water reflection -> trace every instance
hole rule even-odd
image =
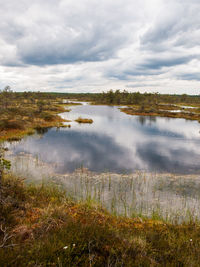
[[[61,114],[65,118],[73,120],[80,116],[84,118],[92,118],[94,122],[92,125],[80,125],[73,121],[71,130],[67,128],[59,130],[52,129],[47,132],[40,132],[40,135],[29,137],[14,145],[10,145],[15,155],[21,152],[32,154],[36,156],[43,161],[54,164],[56,172],[62,173],[74,171],[78,167],[83,166],[97,172],[108,171],[121,173],[139,170],[162,172],[187,173],[200,173],[200,144],[199,123],[192,121],[187,121],[183,119],[176,119],[153,117],[135,116],[131,116],[121,113],[117,107],[101,106],[84,105],[71,107],[73,111]]]
[[[156,120],[157,118],[153,116],[139,116],[137,117],[139,122],[141,125],[146,125],[144,124],[149,123],[150,126],[151,124],[156,123]]]

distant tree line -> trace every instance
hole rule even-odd
[[[122,105],[137,105],[148,104],[146,105],[164,103],[169,104],[167,103],[174,104],[178,103],[195,104],[200,104],[200,95],[189,95],[185,94],[179,95],[173,94],[175,95],[167,94],[151,93],[129,92],[125,90],[124,91],[116,90],[110,90],[106,92],[98,93],[66,93],[44,92],[32,92],[28,91],[22,92],[13,92],[9,86],[7,86],[2,90],[0,90],[0,106],[8,107],[6,106],[10,104],[7,102],[23,99],[27,99],[32,102],[46,100],[44,101],[50,100],[49,101],[57,98],[62,99],[69,99],[83,101],[88,101],[93,102],[97,104]]]
[[[150,104],[169,103],[173,104],[177,103],[200,104],[200,95],[196,96],[186,95],[187,94],[179,95],[160,94],[158,93],[143,93],[143,94],[139,92],[129,92],[125,90],[123,91],[117,90],[115,91],[111,90],[107,91],[109,92],[104,92],[100,94],[99,93],[97,97],[94,96],[94,101],[97,103],[107,104],[120,105],[130,105],[128,104],[133,105]]]

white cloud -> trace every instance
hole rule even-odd
[[[0,12],[1,19],[0,30],[0,86],[3,87],[8,84],[17,90],[78,91],[99,91],[111,88],[147,91],[170,93],[183,93],[198,94],[200,76],[199,72],[200,58],[200,19],[199,15],[200,9],[200,1],[160,0],[134,0],[104,0],[100,1],[94,0],[80,0],[74,1],[70,0],[46,1],[38,0],[32,1],[22,0],[16,1],[10,0],[4,1],[0,0],[1,7]]]

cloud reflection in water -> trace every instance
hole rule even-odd
[[[38,157],[43,161],[55,164],[56,171],[62,173],[74,171],[77,168],[83,166],[98,172],[107,171],[123,173],[139,170],[162,172],[187,173],[200,173],[200,146],[199,123],[192,121],[187,121],[183,119],[176,119],[135,116],[130,116],[120,112],[117,107],[99,106],[93,106],[88,105],[73,107],[71,113],[64,113],[63,116],[69,119],[74,119],[80,116],[94,119],[93,125],[79,125],[73,121],[71,129],[63,129],[59,130],[53,129],[49,130],[42,138],[35,138],[38,136],[33,136],[23,140],[17,144],[13,145],[13,151],[17,154],[20,152],[30,153]]]

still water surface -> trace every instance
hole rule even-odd
[[[62,113],[63,118],[72,120],[71,124],[71,128],[53,129],[48,130],[45,134],[37,134],[24,139],[21,141],[11,145],[10,148],[14,154],[24,153],[36,156],[42,161],[53,164],[56,172],[61,173],[71,172],[80,167],[85,167],[92,171],[99,172],[103,172],[107,171],[121,173],[131,173],[139,170],[151,172],[190,173],[200,174],[200,123],[193,121],[188,121],[184,119],[163,118],[157,117],[133,116],[120,112],[119,108],[115,106],[96,106],[83,103],[83,105],[72,107],[70,112]],[[94,124],[79,124],[73,121],[80,116],[86,118],[93,118]]]

